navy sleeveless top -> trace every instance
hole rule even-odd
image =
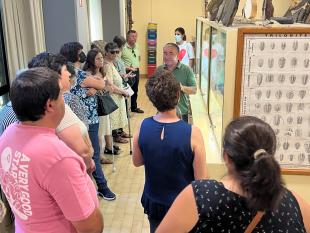
[[[184,188],[194,180],[193,162],[194,156],[191,146],[191,138],[192,126],[182,120],[171,123],[161,123],[154,120],[152,116],[143,120],[141,127],[138,141],[144,162],[145,170],[145,185],[141,201],[144,208],[144,212],[152,219],[161,220],[163,218],[176,197]],[[163,139],[160,138],[163,130]]]

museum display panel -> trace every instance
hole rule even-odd
[[[260,118],[270,124],[277,136],[277,151],[275,156],[285,174],[305,174],[310,175],[310,129],[310,60],[310,27],[303,25],[274,25],[267,27],[252,25],[240,25],[232,27],[225,27],[214,22],[201,18],[204,28],[209,27],[209,43],[203,46],[203,39],[208,37],[202,31],[202,41],[201,46],[210,50],[209,61],[205,67],[201,61],[200,79],[200,89],[203,96],[208,91],[208,99],[204,98],[216,140],[220,149],[224,128],[233,118],[242,115],[252,115]],[[208,73],[204,77],[202,69],[207,69]],[[207,80],[206,84],[201,80]]]

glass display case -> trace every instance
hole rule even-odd
[[[226,126],[233,119],[241,115],[253,115],[267,122],[275,131],[277,138],[277,148],[275,156],[285,174],[297,174],[310,175],[310,62],[310,25],[299,24],[295,25],[271,25],[267,27],[252,25],[235,25],[230,28],[200,17],[203,24],[201,42],[200,90],[204,98],[214,135],[220,149],[222,145],[222,137]]]
[[[208,25],[204,23],[202,27],[201,47],[201,53],[200,70],[199,74],[200,78],[200,89],[203,96],[204,102],[206,103],[207,109],[208,107],[209,87],[209,76],[210,56],[209,52],[210,46],[210,33],[211,27]]]
[[[0,27],[1,25],[0,32],[0,109],[8,102],[9,82],[7,67],[6,57],[5,52],[5,47],[3,34],[2,21],[0,16]]]
[[[217,138],[221,138],[223,127],[223,111],[224,91],[225,69],[225,62],[226,40],[226,34],[215,28],[212,28],[211,35],[211,42],[210,65],[210,75],[209,102],[208,107],[209,105],[209,114],[212,125],[214,125],[214,132]]]
[[[196,34],[195,51],[195,74],[199,74],[198,73],[200,69],[200,65],[201,51],[201,38],[202,22],[200,20],[196,19]]]
[[[233,59],[227,59],[236,54],[236,46],[229,44],[232,39],[237,37],[237,34],[235,30],[229,30],[229,28],[223,27],[215,23],[203,18],[198,19],[202,21],[201,46],[201,59],[199,75],[200,77],[200,89],[212,126],[216,141],[220,148],[222,137],[223,126],[230,120],[228,113],[232,113],[231,109],[233,104],[231,97],[228,93],[232,91],[227,87],[232,86],[231,82],[235,79],[229,76],[235,75],[231,68],[235,66]],[[229,49],[225,49],[229,47]]]

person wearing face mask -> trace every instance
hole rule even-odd
[[[94,151],[93,159],[96,166],[96,170],[92,173],[95,180],[97,184],[98,190],[98,195],[109,201],[116,199],[116,195],[109,189],[108,185],[101,167],[100,156],[99,129],[99,118],[97,110],[97,102],[96,91],[105,89],[105,81],[91,75],[87,75],[86,72],[80,69],[82,63],[86,62],[86,56],[83,50],[83,46],[78,42],[70,42],[65,44],[60,48],[60,53],[67,58],[67,60],[73,63],[76,71],[76,85],[71,89],[71,93],[77,95],[87,108],[87,115],[89,127],[88,131],[90,138]]]
[[[196,86],[196,82],[194,74],[192,70],[189,66],[183,64],[178,60],[179,48],[176,44],[172,43],[167,43],[163,49],[163,56],[164,64],[158,67],[155,72],[159,72],[163,70],[167,70],[170,71],[179,83],[181,88],[181,93],[179,101],[177,106],[182,119],[186,122],[188,122],[189,104],[190,106],[189,97],[190,94],[196,94],[197,89]]]
[[[193,67],[195,55],[194,57],[194,51],[192,46],[191,43],[186,41],[186,37],[184,28],[180,27],[179,27],[175,29],[175,40],[177,44],[179,47],[180,53],[179,51],[178,57],[179,61],[186,65],[190,66],[192,69]]]

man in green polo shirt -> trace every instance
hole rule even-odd
[[[181,112],[182,118],[184,121],[188,122],[189,103],[189,95],[197,93],[196,83],[194,73],[190,67],[179,62],[178,59],[179,48],[176,44],[172,43],[167,43],[163,49],[163,56],[164,64],[158,67],[155,73],[160,72],[164,69],[171,71],[177,81],[179,81],[181,88],[181,94],[180,99],[178,105],[179,111]]]
[[[134,95],[131,96],[131,111],[133,112],[140,113],[144,113],[144,111],[137,107],[138,88],[139,84],[139,75],[140,55],[139,48],[136,42],[137,42],[137,32],[134,30],[129,30],[127,33],[127,42],[124,47],[122,52],[122,56],[121,57],[125,64],[127,73],[131,72],[136,75],[135,76],[134,78],[130,78],[129,83],[129,85],[130,83],[133,91],[134,91]]]

